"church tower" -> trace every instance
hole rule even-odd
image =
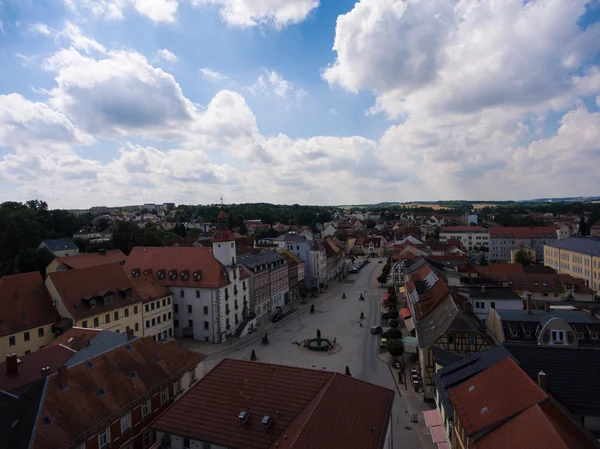
[[[212,243],[213,245],[213,254],[216,259],[225,266],[233,266],[237,264],[235,236],[228,228],[228,216],[223,210],[218,214],[217,221],[218,221],[217,230],[214,235]]]

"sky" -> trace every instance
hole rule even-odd
[[[501,200],[600,195],[600,0],[0,0],[0,201],[46,200],[51,208],[81,208],[167,202],[189,204],[260,202],[325,205],[434,200]]]

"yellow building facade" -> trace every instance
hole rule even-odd
[[[53,325],[49,324],[6,335],[0,337],[0,361],[4,361],[7,354],[15,353],[20,356],[37,351],[52,341],[55,337],[53,330]]]
[[[552,244],[544,246],[544,264],[555,269],[559,274],[568,274],[576,278],[583,279],[588,287],[592,289],[598,294],[600,291],[600,239],[578,238],[573,238],[555,242]]]

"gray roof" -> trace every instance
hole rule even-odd
[[[494,365],[507,357],[514,358],[508,350],[503,346],[496,346],[489,349],[471,354],[463,358],[456,362],[442,368],[435,375],[435,383],[442,406],[445,411],[445,416],[453,417],[453,408],[448,395],[449,390],[461,384],[482,371]]]
[[[54,252],[55,251],[74,250],[78,250],[78,246],[70,239],[67,238],[63,239],[47,239],[42,242],[48,247],[50,251]]]
[[[128,338],[125,332],[121,333],[103,330],[91,340],[88,346],[86,346],[79,351],[66,363],[67,367],[70,367],[94,357],[100,354],[122,345],[128,342]],[[132,340],[133,340],[139,337],[133,337]]]
[[[503,321],[539,322],[545,323],[554,317],[563,319],[569,323],[577,323],[600,324],[600,320],[593,317],[588,312],[580,310],[552,310],[548,312],[544,310],[533,310],[529,311],[525,310],[510,310],[496,309],[495,311]]]
[[[272,263],[281,261],[286,259],[284,257],[279,255],[273,251],[265,251],[256,254],[250,253],[242,255],[237,257],[237,261],[249,269],[253,270],[255,267],[259,267],[260,265]]]
[[[285,241],[304,242],[308,242],[308,241],[305,236],[303,236],[296,234],[283,234],[273,239],[275,241]]]
[[[507,300],[522,300],[522,297],[519,295],[509,287],[485,287],[485,291],[480,287],[470,287],[468,288],[463,288],[459,289],[466,292],[474,299]]]
[[[531,345],[505,345],[508,350],[530,376],[536,380],[538,372],[545,371],[549,392],[567,407],[573,414],[582,415],[600,416],[600,389],[598,385],[597,375],[600,371],[600,351],[590,349],[535,346]]]
[[[567,250],[576,252],[597,257],[600,257],[600,238],[596,237],[574,237],[567,239],[554,241],[545,245],[554,248]]]
[[[435,364],[440,365],[444,367],[454,363],[464,358],[464,356],[455,353],[445,349],[438,347],[432,347],[432,354]]]

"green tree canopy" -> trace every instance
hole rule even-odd
[[[404,347],[403,343],[401,339],[390,339],[387,343],[387,349],[391,356],[394,357],[399,357],[403,355],[404,351]]]
[[[524,265],[530,265],[533,261],[531,255],[527,250],[521,249],[516,253],[515,258],[515,262]]]

